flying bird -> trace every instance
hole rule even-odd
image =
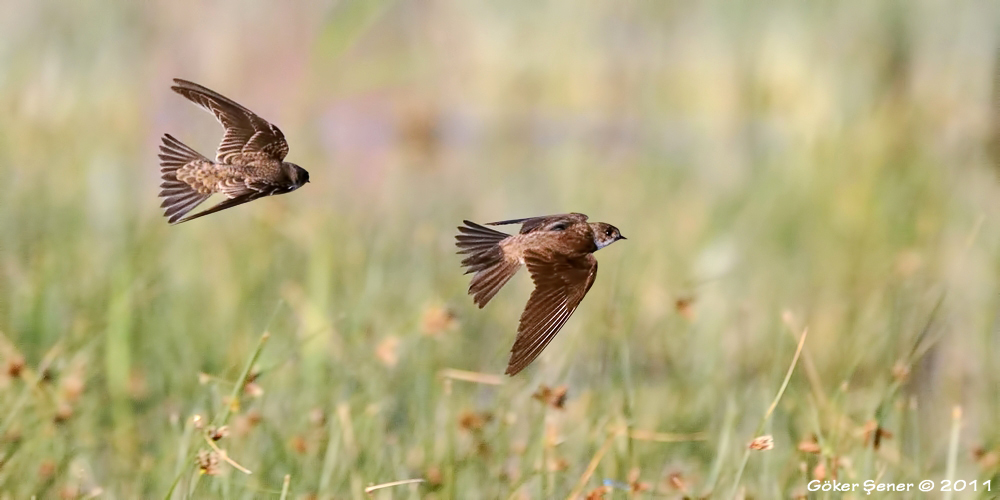
[[[159,154],[162,182],[159,197],[164,198],[161,206],[170,224],[177,224],[268,196],[292,192],[310,181],[308,172],[295,164],[283,161],[289,150],[285,137],[278,128],[241,105],[201,85],[180,79],[175,79],[171,89],[214,115],[226,130],[213,162],[167,133],[163,136]],[[227,199],[204,211],[185,217],[188,213],[215,193],[223,194]]]
[[[593,284],[596,276],[598,265],[593,253],[616,241],[626,239],[615,226],[604,223],[588,223],[586,214],[571,213],[487,223],[494,226],[513,224],[521,224],[520,232],[514,236],[465,220],[456,237],[459,254],[467,254],[461,264],[466,268],[466,274],[474,273],[469,289],[474,301],[480,308],[484,307],[523,265],[527,266],[535,287],[520,318],[516,339],[512,348],[506,374],[513,376],[522,370],[536,358],[569,319]]]

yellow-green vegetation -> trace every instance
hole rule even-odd
[[[310,5],[286,2],[69,2],[12,0],[0,16],[0,498],[517,498],[840,497],[841,493],[807,492],[809,480],[912,482],[950,478],[964,480],[1000,491],[1000,338],[997,332],[1000,212],[996,141],[997,3],[984,1],[694,2],[355,1]],[[618,226],[629,239],[600,251],[597,282],[565,329],[531,367],[515,378],[501,377],[531,282],[523,271],[482,311],[467,296],[452,237],[462,218],[482,222],[576,210]],[[157,145],[167,131],[210,157],[222,133],[214,119],[168,89],[173,76],[193,80],[231,97],[282,127],[292,149],[288,159],[311,171],[312,183],[301,190],[172,227],[159,214]],[[369,485],[424,479],[365,493]]]

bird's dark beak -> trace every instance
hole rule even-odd
[[[626,240],[627,238],[622,235],[619,235],[617,239],[618,240]]]

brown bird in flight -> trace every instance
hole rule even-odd
[[[597,270],[597,261],[592,253],[616,241],[626,239],[615,226],[604,223],[588,223],[586,214],[571,213],[488,223],[492,225],[522,224],[519,234],[511,235],[465,220],[456,237],[459,254],[469,254],[462,262],[467,273],[474,273],[468,292],[480,308],[486,305],[522,265],[526,265],[535,287],[520,318],[517,335],[506,372],[513,377],[535,359],[569,319],[593,284]]]
[[[283,161],[289,150],[287,142],[279,129],[243,106],[203,86],[176,78],[171,89],[213,114],[226,130],[213,162],[168,134],[164,135],[160,149],[162,188],[158,196],[164,199],[161,205],[170,224],[180,223],[268,196],[292,192],[310,181],[308,172],[297,165]],[[208,209],[194,215],[184,216],[215,193],[226,195],[227,199]]]

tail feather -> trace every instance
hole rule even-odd
[[[162,140],[159,157],[161,161],[161,190],[159,195],[163,200],[161,207],[170,224],[174,224],[190,211],[210,197],[210,193],[206,194],[200,193],[187,183],[177,178],[177,170],[193,161],[209,161],[207,158],[185,145],[169,134],[165,134]]]
[[[472,253],[485,247],[493,247],[501,241],[509,236],[508,234],[485,227],[470,221],[464,220],[465,225],[458,227],[460,234],[456,236],[457,246],[463,250],[458,253]]]
[[[482,309],[514,275],[520,267],[519,262],[504,259],[495,265],[476,274],[473,278],[470,284],[469,292],[473,297],[475,303]]]
[[[466,267],[466,274],[475,273],[470,283],[469,294],[473,295],[474,301],[480,308],[485,306],[517,271],[520,267],[520,262],[506,258],[499,243],[511,235],[488,228],[466,220],[465,225],[458,228],[460,233],[456,237],[459,253],[468,255],[462,262],[462,266]]]

